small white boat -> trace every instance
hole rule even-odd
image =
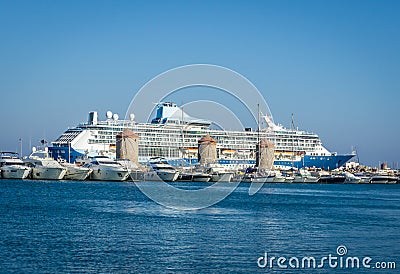
[[[32,152],[27,158],[23,160],[27,165],[32,167],[32,178],[40,180],[62,180],[66,173],[66,168],[60,165],[57,161],[50,157],[48,152],[47,147],[43,150],[38,150],[38,152],[34,146]]]
[[[370,183],[375,184],[393,184],[397,183],[397,177],[389,174],[386,172],[379,172],[377,173],[371,177],[370,182]]]
[[[179,175],[179,172],[163,158],[153,158],[148,164],[150,168],[149,172],[145,173],[145,180],[148,181],[168,181],[173,182],[171,181],[176,181]]]
[[[319,180],[319,178],[315,176],[312,176],[310,172],[309,171],[304,169],[300,169],[295,175],[294,178],[293,183],[317,183]]]
[[[193,173],[192,174],[192,181],[197,182],[209,182],[211,180],[212,176],[210,174],[203,172],[195,172]]]
[[[93,158],[92,162],[91,162],[83,166],[92,169],[90,176],[90,180],[107,181],[124,181],[129,177],[129,173],[127,169],[117,162],[105,156],[98,156]]]
[[[287,183],[293,183],[294,179],[294,177],[292,173],[284,172],[282,173],[281,173],[285,180],[284,182]]]
[[[235,173],[235,171],[229,170],[225,167],[219,164],[209,164],[205,166],[205,168],[207,171],[207,173],[211,175],[211,182],[230,182],[232,179]]]
[[[356,184],[360,183],[361,179],[361,178],[356,176],[353,174],[349,172],[344,172],[343,174],[346,178],[344,182],[345,183],[352,184]]]
[[[276,183],[282,183],[286,182],[287,177],[284,177],[281,172],[277,170],[272,170],[274,171],[270,171],[274,174],[273,182]]]
[[[79,166],[74,164],[63,162],[60,164],[67,169],[66,172],[66,173],[63,179],[68,180],[73,180],[82,181],[88,178],[90,174],[92,171],[93,170],[87,167],[81,166]]]
[[[144,180],[144,172],[141,167],[140,167],[129,159],[116,159],[117,162],[121,165],[128,170],[130,179],[133,181],[140,181]]]
[[[354,176],[360,179],[359,184],[366,184],[370,183],[371,179],[371,176],[367,174],[363,173],[354,173]]]
[[[12,152],[1,152],[0,157],[0,169],[2,178],[9,179],[23,179],[27,178],[30,173],[31,169],[30,167],[26,166],[24,162],[18,157],[18,153]]]

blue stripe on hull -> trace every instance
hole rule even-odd
[[[303,161],[294,161],[293,166],[297,168],[310,167],[321,168],[325,170],[332,170],[342,166],[349,160],[356,155],[344,155],[322,156],[313,156],[305,155]],[[75,162],[76,158],[84,156],[84,154],[78,152],[72,148],[70,148],[70,152],[68,152],[68,147],[49,147],[49,151],[54,159],[60,158],[64,159],[68,162],[68,153],[70,153],[70,161],[71,163]],[[219,159],[218,162],[220,164],[228,164],[237,165],[242,164],[251,165],[255,165],[255,160],[237,160]],[[198,160],[194,159],[184,158],[184,159],[172,160],[168,161],[173,165],[178,166],[182,165],[182,160],[188,165],[190,164],[194,165],[198,164]],[[275,160],[274,165],[286,166],[291,167],[293,162],[287,161]]]
[[[321,168],[325,170],[332,170],[338,168],[342,166],[348,161],[356,155],[349,154],[351,155],[344,155],[322,156],[312,156],[306,155],[304,158],[304,166],[308,167],[312,167]]]

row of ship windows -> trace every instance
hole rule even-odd
[[[163,132],[162,132],[158,129],[142,129],[140,130],[136,130],[136,133],[140,133],[142,132],[147,134],[156,135],[160,134],[160,133],[168,133],[168,131],[172,132],[177,133],[177,130],[171,130],[163,129]],[[110,130],[102,130],[98,131],[99,135],[108,135],[115,136],[119,133],[125,129],[121,128],[120,129]],[[214,139],[219,140],[217,139],[229,137],[234,138],[236,134],[231,134],[233,133],[227,134],[223,133],[220,135],[216,135],[215,137],[212,133]],[[313,136],[302,136],[302,141],[306,141],[319,142],[318,138],[317,138]],[[284,141],[286,142],[290,142],[293,138],[289,136],[285,135],[279,138],[279,139]],[[255,140],[259,137],[256,135],[252,136],[248,136],[247,139],[253,139]],[[197,136],[199,139],[205,135],[204,131]],[[240,133],[236,135],[240,138],[242,136]],[[193,135],[192,131],[185,134],[188,134]],[[272,141],[275,138],[271,138]]]
[[[249,148],[254,149],[256,145],[247,143],[248,144],[239,144],[231,142],[221,143],[226,147],[234,147],[238,149],[245,149]],[[279,147],[279,149],[286,150],[291,150],[294,148],[295,150],[299,150],[306,149],[306,150],[314,148],[316,146],[307,146],[309,145],[302,146],[298,145],[292,146],[284,146],[278,144],[276,147]],[[112,144],[109,139],[89,139],[88,142],[90,144]],[[142,142],[146,143],[147,146],[160,146],[161,141],[150,141],[142,140]],[[191,142],[193,143],[185,142],[184,143],[185,145],[189,147],[197,147],[197,142]],[[173,142],[169,141],[168,143],[171,144],[175,143],[177,148],[181,142]],[[318,155],[315,153],[311,155]],[[325,155],[324,153],[320,155]],[[172,145],[167,145],[170,146]]]
[[[148,138],[144,137],[140,139],[146,142],[151,141],[161,142],[165,141],[170,142],[196,143],[198,142],[198,139],[194,138],[186,138],[182,139],[170,138],[160,137],[152,138]],[[276,142],[275,144],[278,146],[298,146],[300,145],[308,147],[315,147],[319,145],[319,141],[315,141],[308,143],[303,142],[299,142],[295,141],[297,142]],[[245,142],[243,141],[245,140],[226,140],[226,139],[221,141],[221,140],[217,141],[217,143],[224,144],[232,144],[237,145]],[[99,139],[106,140],[114,140],[113,136],[108,135],[108,136],[101,135],[100,134]],[[248,139],[246,143],[250,141],[252,143],[253,143],[257,140],[251,140]],[[94,137],[97,139],[97,136]]]

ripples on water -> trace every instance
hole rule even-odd
[[[396,261],[399,268],[400,241],[400,185],[323,185],[283,184],[265,185],[256,195],[248,196],[248,185],[242,184],[227,199],[209,208],[195,211],[180,211],[166,208],[155,203],[142,194],[133,183],[99,182],[58,182],[1,180],[0,188],[0,272],[38,273],[81,272],[124,272],[146,273],[155,272],[197,272],[206,273],[237,272],[242,273],[267,271],[257,267],[257,259],[266,251],[277,256],[314,256],[319,258],[331,254],[336,255],[336,246],[345,245],[350,256],[369,256],[376,260]],[[201,184],[187,184],[186,189],[197,189]],[[322,274],[333,270],[323,269]],[[268,268],[268,272],[280,271]]]

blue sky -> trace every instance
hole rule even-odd
[[[318,133],[326,147],[340,153],[350,152],[352,146],[357,147],[361,163],[376,165],[381,161],[399,162],[400,144],[399,140],[400,64],[400,1],[394,1],[45,1],[0,1],[0,53],[1,135],[0,150],[18,150],[18,138],[23,138],[24,154],[29,152],[29,139],[34,146],[43,138],[52,141],[68,127],[87,120],[88,111],[97,110],[102,118],[108,109],[123,115],[136,91],[149,80],[164,71],[179,66],[196,63],[210,63],[230,68],[242,74],[255,84],[265,98],[276,121],[290,127],[291,112],[295,115],[296,124],[299,128]]]

